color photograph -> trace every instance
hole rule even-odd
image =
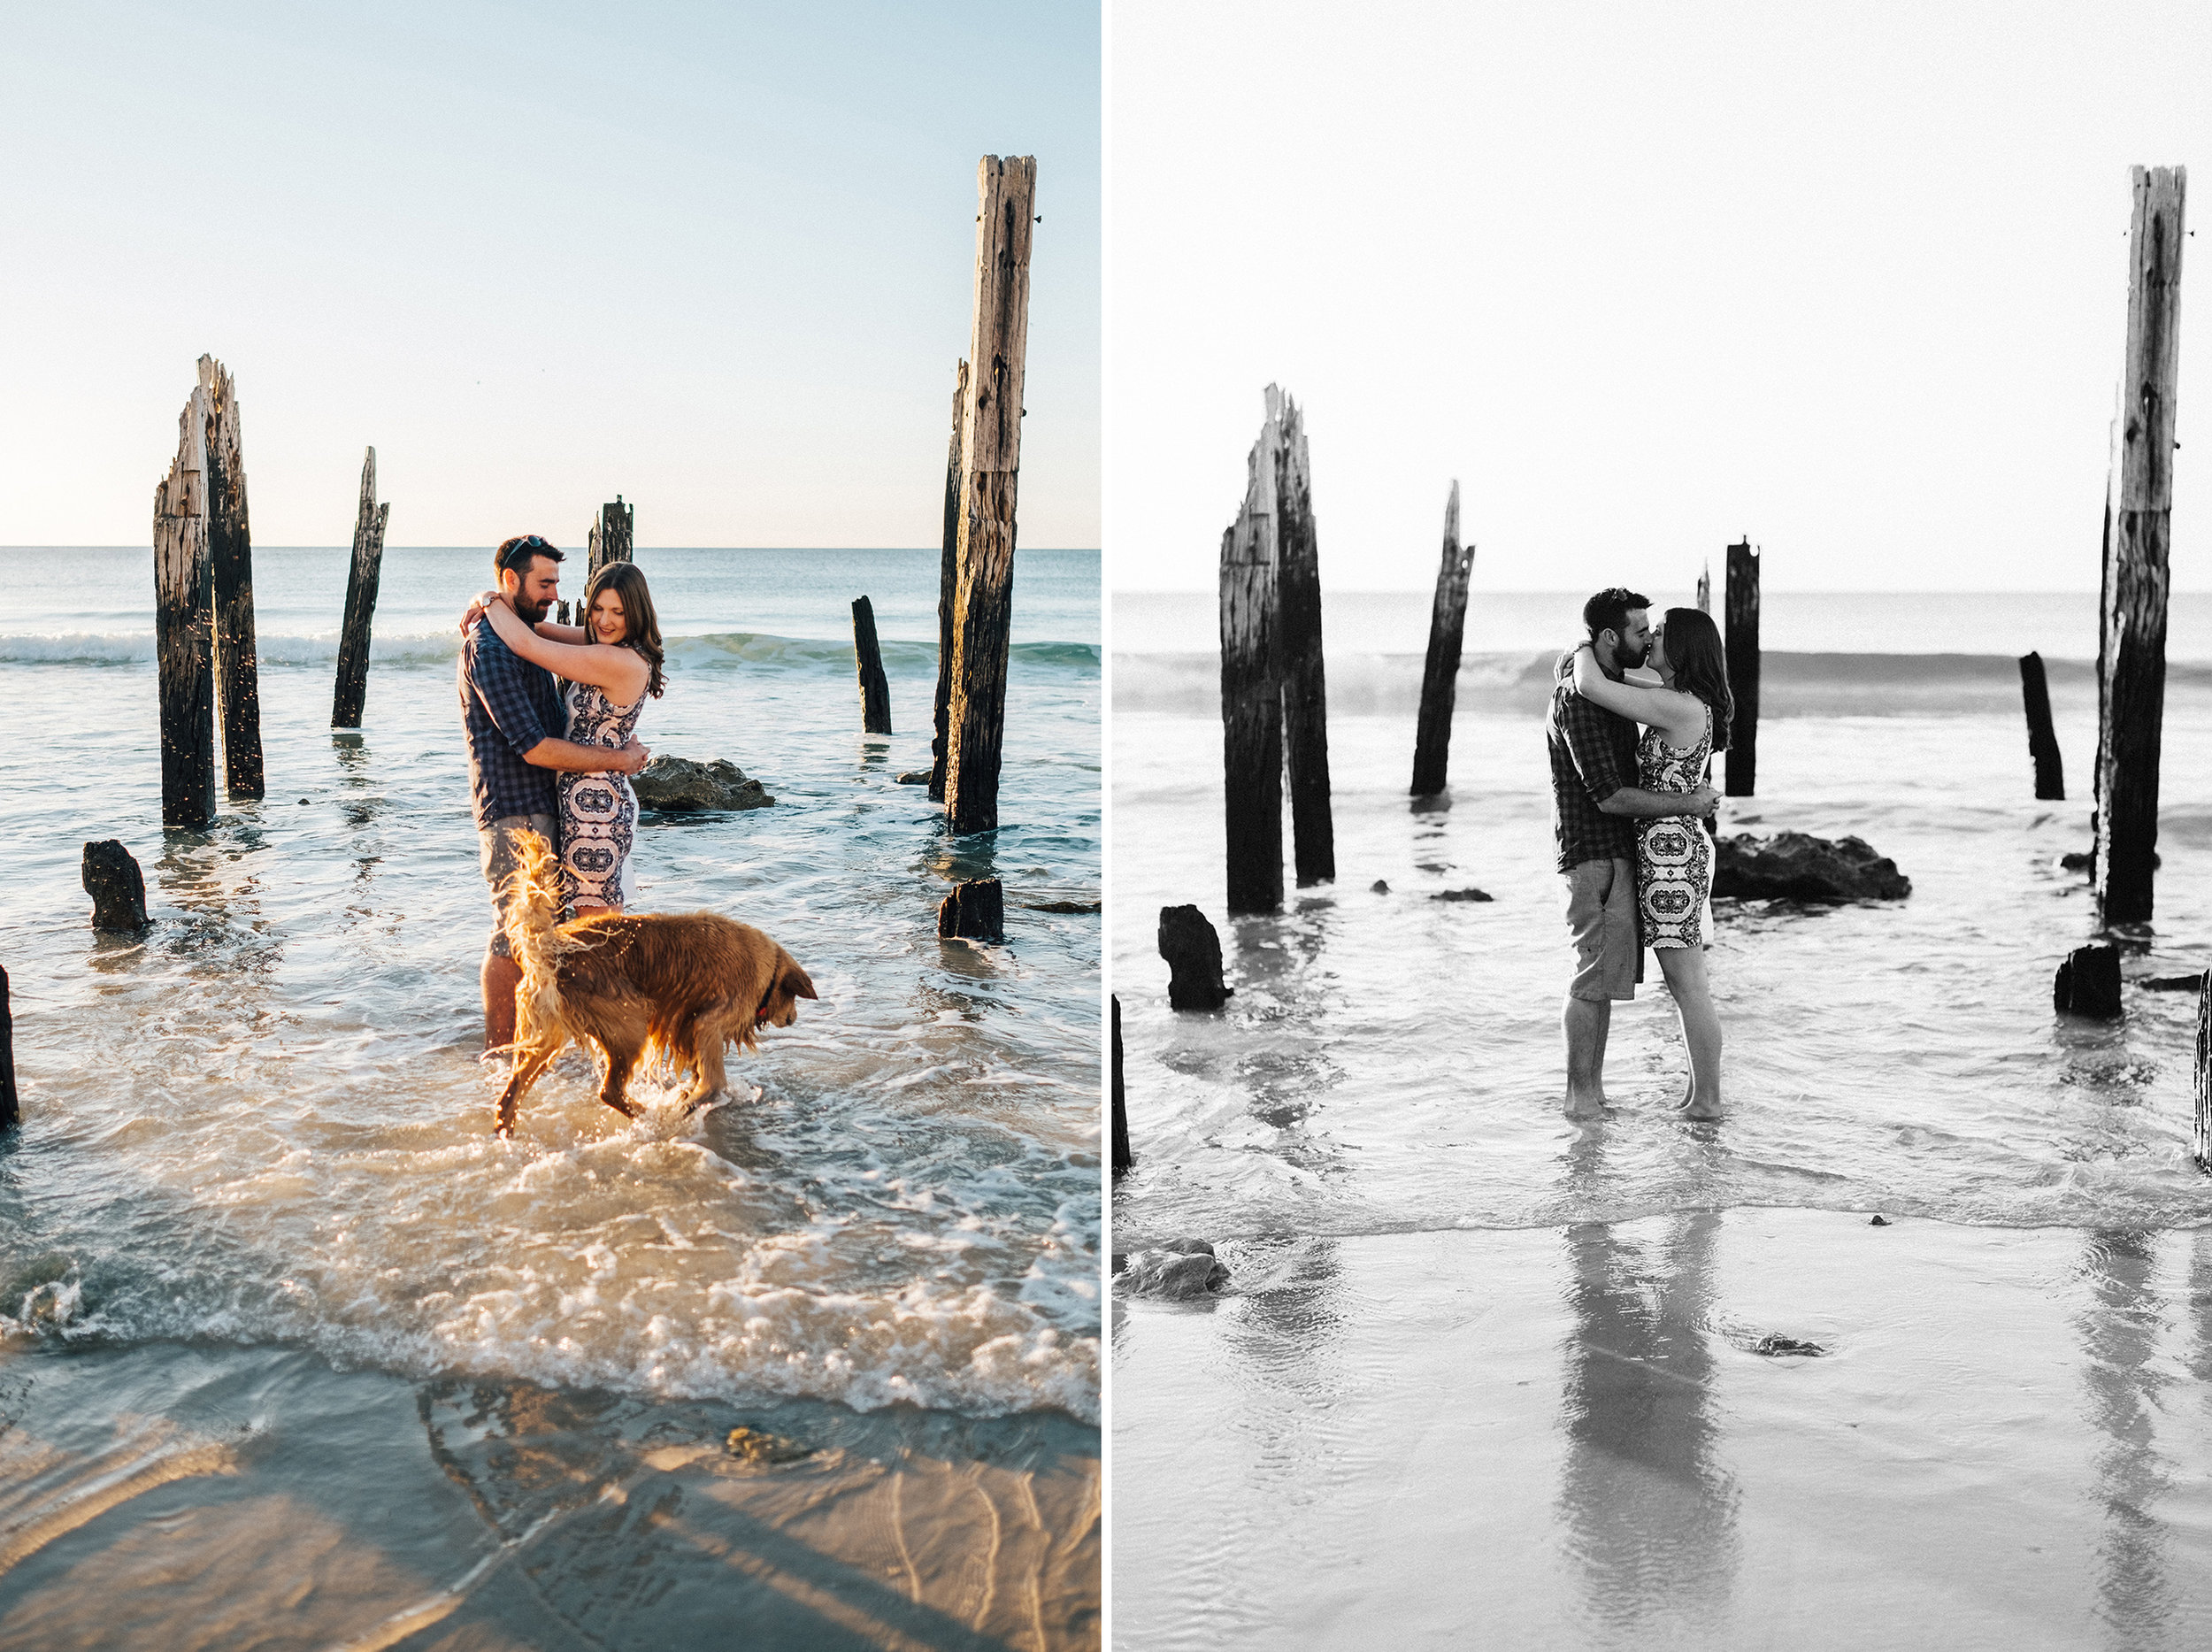
[[[1103,1630],[1100,12],[1081,4],[1002,16],[972,5],[517,7],[465,3],[349,13],[261,4],[72,8],[13,16],[0,82],[15,374],[0,440],[0,693],[16,711],[0,780],[15,802],[0,973],[0,1640],[12,1648],[1097,1648]]]

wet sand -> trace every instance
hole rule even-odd
[[[2183,1648],[2212,1644],[2212,1231],[1978,1227],[1909,1218],[1875,1228],[1863,1212],[1742,1208],[1552,1227],[1231,1240],[1219,1247],[1233,1280],[1221,1301],[1185,1307],[1116,1301],[1113,1328],[1114,1645],[1126,1648],[1272,1647]],[[1819,1356],[1761,1354],[1768,1336],[1819,1344]]]
[[[1097,1645],[1101,1531],[1098,1431],[1055,1412],[973,1420],[901,1407],[862,1414],[829,1402],[670,1403],[507,1380],[408,1380],[372,1371],[343,1372],[298,1350],[152,1344],[127,1348],[47,1349],[0,1356],[0,1637],[12,1652],[61,1648],[409,1649],[757,1647],[1050,1649]],[[764,1438],[759,1458],[731,1451],[726,1438],[741,1425]]]

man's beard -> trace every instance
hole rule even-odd
[[[550,602],[532,603],[518,593],[510,601],[516,614],[528,625],[534,626],[543,621],[550,606]]]
[[[1649,657],[1650,646],[1647,641],[1642,647],[1632,652],[1624,643],[1616,650],[1616,664],[1623,669],[1639,669],[1646,665]]]

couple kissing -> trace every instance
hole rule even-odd
[[[1655,953],[1678,1015],[1692,1072],[1678,1110],[1695,1120],[1719,1118],[1722,1037],[1707,971],[1714,849],[1706,822],[1720,799],[1706,778],[1711,754],[1725,748],[1732,710],[1721,636],[1709,616],[1696,608],[1669,608],[1654,628],[1647,597],[1617,586],[1593,595],[1582,611],[1586,638],[1559,660],[1546,722],[1557,855],[1576,967],[1563,1010],[1569,1118],[1593,1118],[1604,1110],[1603,1064],[1612,1002],[1633,1000],[1647,945]],[[1656,685],[1630,680],[1624,672],[1647,665],[1660,678]]]

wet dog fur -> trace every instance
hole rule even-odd
[[[569,1041],[595,1043],[606,1060],[600,1100],[630,1118],[641,1110],[626,1098],[627,1081],[641,1061],[657,1054],[695,1076],[683,1104],[696,1108],[725,1087],[724,1046],[754,1047],[761,1026],[787,1026],[795,1020],[798,999],[818,997],[808,974],[782,947],[759,930],[713,912],[681,914],[594,914],[564,924],[556,857],[541,835],[520,833],[505,926],[512,954],[522,969],[511,1073],[498,1103],[496,1133],[511,1135],[520,1100]]]

